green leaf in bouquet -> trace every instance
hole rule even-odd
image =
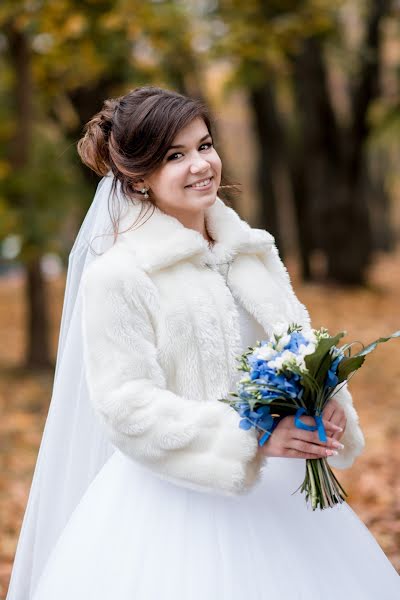
[[[399,330],[387,337],[382,337],[378,339],[371,343],[362,350],[356,354],[355,354],[353,358],[357,357],[361,356],[360,357],[364,356],[368,354],[376,348],[378,344],[387,342],[388,341],[395,338],[400,337],[400,330]]]
[[[356,371],[361,367],[365,360],[365,356],[371,352],[376,348],[378,344],[383,343],[395,338],[400,337],[400,329],[387,337],[382,337],[376,340],[365,347],[360,351],[353,355],[345,358],[339,363],[338,372],[339,383],[345,381],[351,373]]]
[[[333,337],[324,338],[319,341],[315,352],[305,357],[305,364],[310,374],[317,382],[321,380],[321,375],[323,380],[330,365],[332,360],[330,354],[329,354],[332,347],[337,345],[338,341],[346,334],[341,332]],[[323,374],[322,371],[326,371]]]
[[[343,381],[347,380],[349,375],[353,372],[360,368],[364,362],[365,357],[356,355],[354,356],[345,358],[339,363],[338,368],[338,383],[342,383]]]
[[[334,359],[333,359],[332,355],[328,352],[323,358],[320,364],[317,372],[315,378],[318,385],[322,387],[326,378],[329,369]]]
[[[306,372],[301,374],[301,383],[304,389],[304,395],[307,397],[314,397],[320,391],[320,387],[314,377]]]
[[[304,401],[307,405],[311,401],[313,404],[316,396],[319,395],[323,388],[327,373],[331,364],[334,359],[331,354],[331,350],[345,334],[345,332],[341,332],[333,337],[324,338],[319,340],[315,353],[305,356],[305,362],[308,372],[309,380],[303,374],[302,379],[302,383],[305,389],[304,397]]]

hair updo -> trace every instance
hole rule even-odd
[[[123,193],[129,198],[136,199],[143,196],[136,188],[139,181],[152,174],[161,164],[177,133],[197,117],[202,118],[210,134],[212,135],[210,117],[206,107],[199,101],[185,96],[179,93],[152,86],[146,86],[133,89],[125,95],[118,98],[105,100],[102,108],[84,127],[84,135],[78,142],[77,149],[82,161],[100,176],[105,176],[111,169],[116,179],[120,181]]]

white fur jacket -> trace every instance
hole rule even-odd
[[[239,416],[232,408],[218,401],[232,391],[232,379],[237,372],[236,356],[242,353],[238,312],[234,299],[252,314],[266,333],[278,322],[295,322],[309,326],[309,314],[295,296],[287,272],[280,259],[272,236],[264,230],[252,228],[218,198],[206,212],[207,229],[216,242],[211,253],[205,239],[196,231],[185,227],[176,219],[157,209],[142,226],[119,235],[116,243],[89,266],[83,277],[83,325],[87,378],[92,404],[108,431],[112,443],[126,455],[168,480],[194,489],[231,495],[246,492],[257,480],[260,469],[268,460],[259,458],[255,429],[244,431],[238,427]],[[336,396],[347,412],[347,424],[342,440],[344,447],[337,456],[327,459],[333,467],[348,468],[362,451],[364,440],[349,391],[345,387]],[[137,207],[131,205],[120,225],[132,224],[137,214]],[[212,266],[213,262],[229,264],[227,280]]]

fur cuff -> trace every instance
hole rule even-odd
[[[340,441],[344,446],[343,450],[338,450],[338,456],[332,456],[327,459],[330,466],[339,469],[345,469],[351,467],[356,457],[360,455],[365,446],[365,441],[364,436],[359,425],[359,417],[353,405],[352,397],[346,384],[337,392],[333,396],[345,410],[347,421],[344,433]]]

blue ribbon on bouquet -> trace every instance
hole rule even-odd
[[[309,431],[314,431],[318,430],[318,433],[320,441],[326,442],[327,438],[325,428],[323,423],[322,416],[318,414],[312,416],[315,420],[316,424],[314,426],[303,423],[300,418],[304,413],[307,413],[306,409],[301,407],[297,411],[295,415],[295,424],[298,428]]]
[[[269,431],[265,431],[263,435],[259,438],[259,442],[258,442],[260,447],[264,445],[264,443],[268,440],[276,426],[278,424],[276,420],[274,420],[274,422]]]

